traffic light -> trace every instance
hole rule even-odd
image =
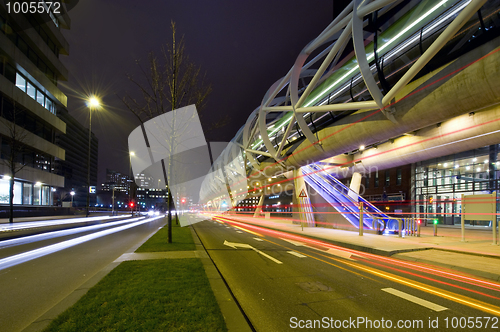
[[[434,224],[438,224],[438,219],[435,219],[433,220]]]
[[[430,197],[429,198],[429,204],[432,204],[434,199],[432,196]]]
[[[181,203],[184,204],[186,203],[186,198],[182,197],[184,198],[181,198]]]
[[[130,202],[130,207],[133,208],[135,204],[134,202]]]

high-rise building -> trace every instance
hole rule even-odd
[[[64,187],[61,191],[61,198],[68,200],[68,196],[71,191],[75,192],[73,199],[74,206],[80,207],[85,206],[86,202],[87,182],[88,170],[87,166],[88,152],[88,129],[83,126],[73,117],[69,113],[66,109],[61,108],[58,113],[58,117],[66,123],[66,134],[56,133],[55,143],[66,151],[64,160],[59,159],[55,159],[56,173],[64,177],[65,181]],[[97,182],[98,152],[98,139],[92,132],[91,139],[90,180],[90,184],[91,188],[96,186]],[[96,205],[96,197],[95,192],[91,192],[90,199],[90,206]]]
[[[69,54],[69,46],[61,31],[70,27],[70,20],[62,4],[59,8],[59,12],[54,11],[54,7],[45,7],[41,12],[22,14],[14,14],[5,3],[0,3],[0,10],[0,205],[9,204],[9,178],[14,176],[14,205],[45,206],[56,204],[53,197],[61,197],[60,192],[66,187],[76,190],[86,182],[88,140],[83,139],[88,136],[88,130],[77,124],[67,111],[67,96],[58,88],[58,81],[65,81],[68,77],[68,71],[61,61],[60,56]],[[94,137],[92,141],[92,174],[96,174],[97,156],[97,141]],[[65,187],[65,176],[70,180]]]

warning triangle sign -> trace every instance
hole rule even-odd
[[[299,195],[300,199],[301,198],[307,197],[307,195],[304,188],[303,190],[302,188],[302,190]]]

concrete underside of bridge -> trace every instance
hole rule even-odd
[[[379,144],[378,149],[373,152],[366,151],[350,156],[351,160],[361,162],[357,167],[375,165],[380,169],[411,163],[439,156],[468,150],[500,142],[499,124],[500,114],[500,44],[500,38],[497,38],[450,63],[412,82],[395,98],[396,102],[386,109],[393,114],[396,122],[389,121],[380,110],[362,110],[318,132],[317,136],[321,143],[322,149],[311,146],[308,140],[288,149],[289,157],[282,163],[287,167],[271,162],[263,162],[260,166],[266,177],[283,173],[286,169],[297,168],[311,163],[357,150],[362,145],[367,146]],[[353,166],[352,171],[357,171]]]

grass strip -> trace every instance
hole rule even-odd
[[[195,250],[195,247],[190,229],[190,227],[186,227],[172,226],[172,243],[167,243],[168,235],[168,230],[167,225],[165,225],[140,247],[135,252],[150,252],[173,251],[186,251]]]
[[[44,331],[204,331],[227,331],[223,317],[211,289],[200,259],[167,259],[164,260],[128,261],[122,263],[105,277],[73,306],[54,320]]]

